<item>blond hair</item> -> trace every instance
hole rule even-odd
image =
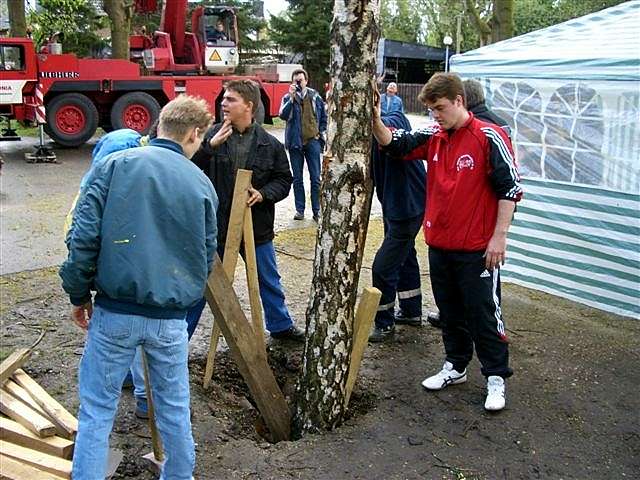
[[[206,101],[201,98],[183,94],[178,96],[163,107],[160,113],[158,126],[158,130],[164,135],[176,140],[182,140],[192,128],[199,128],[204,131],[211,125],[213,116]]]

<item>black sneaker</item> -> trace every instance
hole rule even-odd
[[[304,213],[300,212],[296,212],[294,215],[293,219],[296,220],[304,220]]]
[[[406,316],[401,310],[395,317],[395,323],[401,325],[407,325],[419,327],[422,326],[422,319],[421,315],[415,316]]]
[[[395,325],[391,325],[386,327],[375,327],[373,331],[370,335],[368,341],[374,343],[379,343],[389,341],[393,339],[395,332]]]
[[[315,223],[319,223],[319,215],[320,214],[316,213],[314,214],[313,215],[313,220]]]
[[[427,316],[427,320],[429,324],[436,328],[442,329],[443,327],[443,322],[440,318],[440,313],[438,312],[429,312]]]
[[[136,401],[135,416],[139,419],[144,420],[148,420],[149,416],[148,409],[148,405],[146,399],[137,399]]]
[[[283,331],[270,333],[270,337],[277,340],[286,340],[295,342],[304,343],[306,338],[304,330],[294,325],[288,329]]]

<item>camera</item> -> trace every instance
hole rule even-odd
[[[296,87],[295,88],[297,92],[302,92],[301,80],[298,80],[294,83],[296,83]]]

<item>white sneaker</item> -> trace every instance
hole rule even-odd
[[[489,376],[487,380],[487,395],[484,408],[489,411],[497,411],[502,410],[505,406],[505,383],[503,378],[499,376]]]
[[[453,369],[452,363],[445,361],[442,370],[434,376],[429,377],[422,382],[423,387],[429,390],[440,390],[450,385],[462,383],[466,382],[467,378],[466,373],[466,368],[463,372],[459,372]]]

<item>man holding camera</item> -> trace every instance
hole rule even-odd
[[[320,203],[319,199],[320,181],[320,158],[326,138],[327,119],[325,109],[324,101],[318,92],[311,88],[307,87],[308,75],[304,69],[296,69],[292,74],[292,83],[287,94],[282,99],[279,114],[280,118],[286,121],[285,140],[285,146],[288,150],[292,169],[296,213],[293,219],[298,220],[304,219],[305,202],[305,194],[303,178],[304,162],[306,160],[311,182],[311,200],[313,219],[317,222],[319,218]]]

